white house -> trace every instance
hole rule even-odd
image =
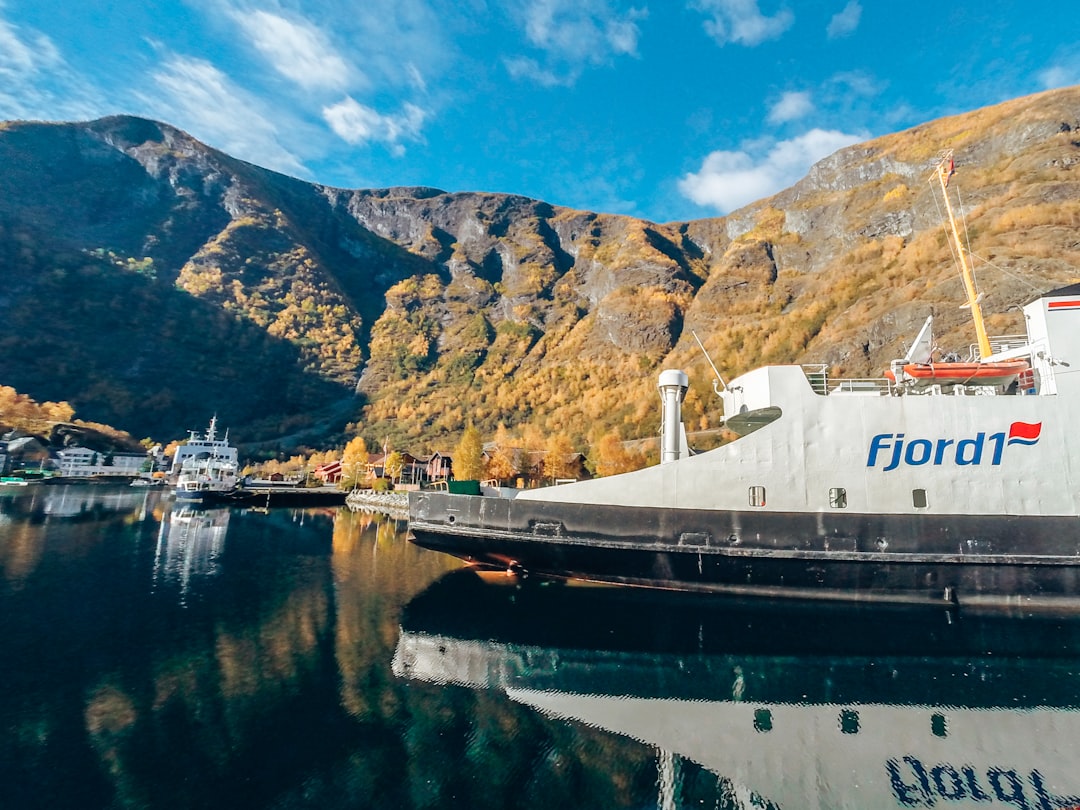
[[[147,462],[147,454],[130,454],[124,453],[104,454],[85,447],[75,446],[57,450],[57,460],[61,475],[65,477],[86,477],[106,475],[136,476]]]

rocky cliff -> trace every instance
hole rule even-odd
[[[941,345],[964,350],[973,339],[959,304],[963,297],[929,177],[940,150],[953,149],[968,231],[992,332],[1018,329],[1016,305],[1041,290],[1080,278],[1080,87],[1028,97],[850,147],[822,161],[792,188],[722,218],[664,224],[563,208],[517,196],[407,188],[344,190],[304,183],[230,158],[163,124],[120,116],[81,124],[0,124],[0,382],[40,400],[69,400],[80,416],[167,440],[216,413],[244,441],[287,436],[314,443],[357,431],[373,440],[446,447],[470,418],[487,431],[502,423],[586,439],[615,428],[628,438],[656,430],[655,374],[664,366],[685,367],[695,389],[686,404],[692,427],[714,427],[720,414],[707,392],[711,373],[691,333],[698,335],[725,376],[775,361],[821,362],[853,374],[878,374],[932,309]]]

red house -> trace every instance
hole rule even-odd
[[[313,475],[325,484],[334,484],[339,483],[342,477],[342,465],[340,459],[321,465],[314,469]]]

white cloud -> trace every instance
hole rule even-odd
[[[421,126],[427,114],[423,109],[406,102],[401,113],[386,115],[347,96],[342,102],[323,108],[323,117],[337,135],[350,144],[381,142],[391,145],[395,154],[404,154],[400,141],[419,139]]]
[[[767,119],[770,123],[776,124],[788,122],[802,118],[814,111],[815,108],[809,92],[798,92],[790,91],[783,94],[780,99],[769,111]]]
[[[62,60],[55,46],[47,36],[36,32],[23,33],[21,29],[0,18],[0,75],[4,80],[11,81],[60,65]]]
[[[856,31],[861,18],[862,9],[858,0],[849,0],[844,9],[832,17],[827,27],[827,35],[829,39],[833,39],[848,36]]]
[[[515,9],[529,45],[544,52],[544,63],[526,55],[503,59],[508,71],[516,78],[528,78],[544,85],[572,85],[585,66],[606,64],[615,56],[636,56],[640,32],[637,22],[645,16],[645,11],[633,8],[621,13],[606,0],[531,0]]]
[[[542,86],[549,87],[572,85],[577,77],[578,71],[568,74],[558,74],[551,70],[542,67],[535,59],[524,57],[506,58],[503,63],[511,77],[517,79],[528,79]]]
[[[839,149],[857,142],[866,137],[833,130],[813,129],[795,138],[774,143],[764,151],[760,148],[751,147],[738,151],[716,151],[707,156],[698,172],[685,175],[678,184],[681,193],[696,204],[715,208],[721,213],[727,213],[745,205],[776,193],[793,184],[803,177],[814,163]]]
[[[794,16],[788,9],[782,9],[770,17],[761,13],[757,0],[695,0],[691,6],[712,16],[705,21],[705,32],[721,45],[731,42],[748,46],[755,46],[767,40],[779,38],[794,23]]]
[[[67,64],[60,51],[49,37],[37,31],[13,24],[0,17],[0,119],[75,120],[89,119],[100,115],[104,106],[97,90]],[[4,3],[0,0],[0,11]]]
[[[309,172],[299,159],[281,143],[277,129],[268,116],[263,114],[258,103],[212,64],[199,59],[174,56],[166,59],[162,67],[150,77],[164,95],[137,93],[141,101],[149,107],[155,116],[181,127],[196,137],[236,157],[282,172],[307,176]]]
[[[1049,67],[1038,74],[1038,79],[1043,89],[1052,89],[1080,84],[1080,63],[1070,65],[1057,65]]]
[[[346,87],[351,73],[350,67],[334,48],[326,34],[304,19],[287,19],[280,15],[260,10],[248,11],[232,10],[229,15],[238,23],[253,45],[268,61],[278,73],[305,89],[323,89],[340,90]]]
[[[620,54],[634,54],[637,47],[638,29],[634,21],[640,12],[632,10],[622,18],[602,0],[533,0],[524,10],[526,37],[534,46],[577,60],[586,59],[599,50]]]

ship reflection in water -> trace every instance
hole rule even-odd
[[[681,773],[697,765],[717,776],[712,800],[719,806],[803,808],[951,807],[1073,808],[1080,800],[1080,618],[974,616],[938,611],[836,609],[729,601],[562,584],[517,586],[501,575],[484,577],[466,569],[444,577],[407,605],[392,668],[398,677],[500,691],[550,717],[606,729],[658,748],[660,807],[682,806]]]
[[[173,584],[179,586],[181,598],[185,598],[194,577],[210,577],[216,573],[228,529],[230,514],[229,508],[205,508],[177,503],[170,514],[161,522],[155,554],[153,577],[155,584]]]

